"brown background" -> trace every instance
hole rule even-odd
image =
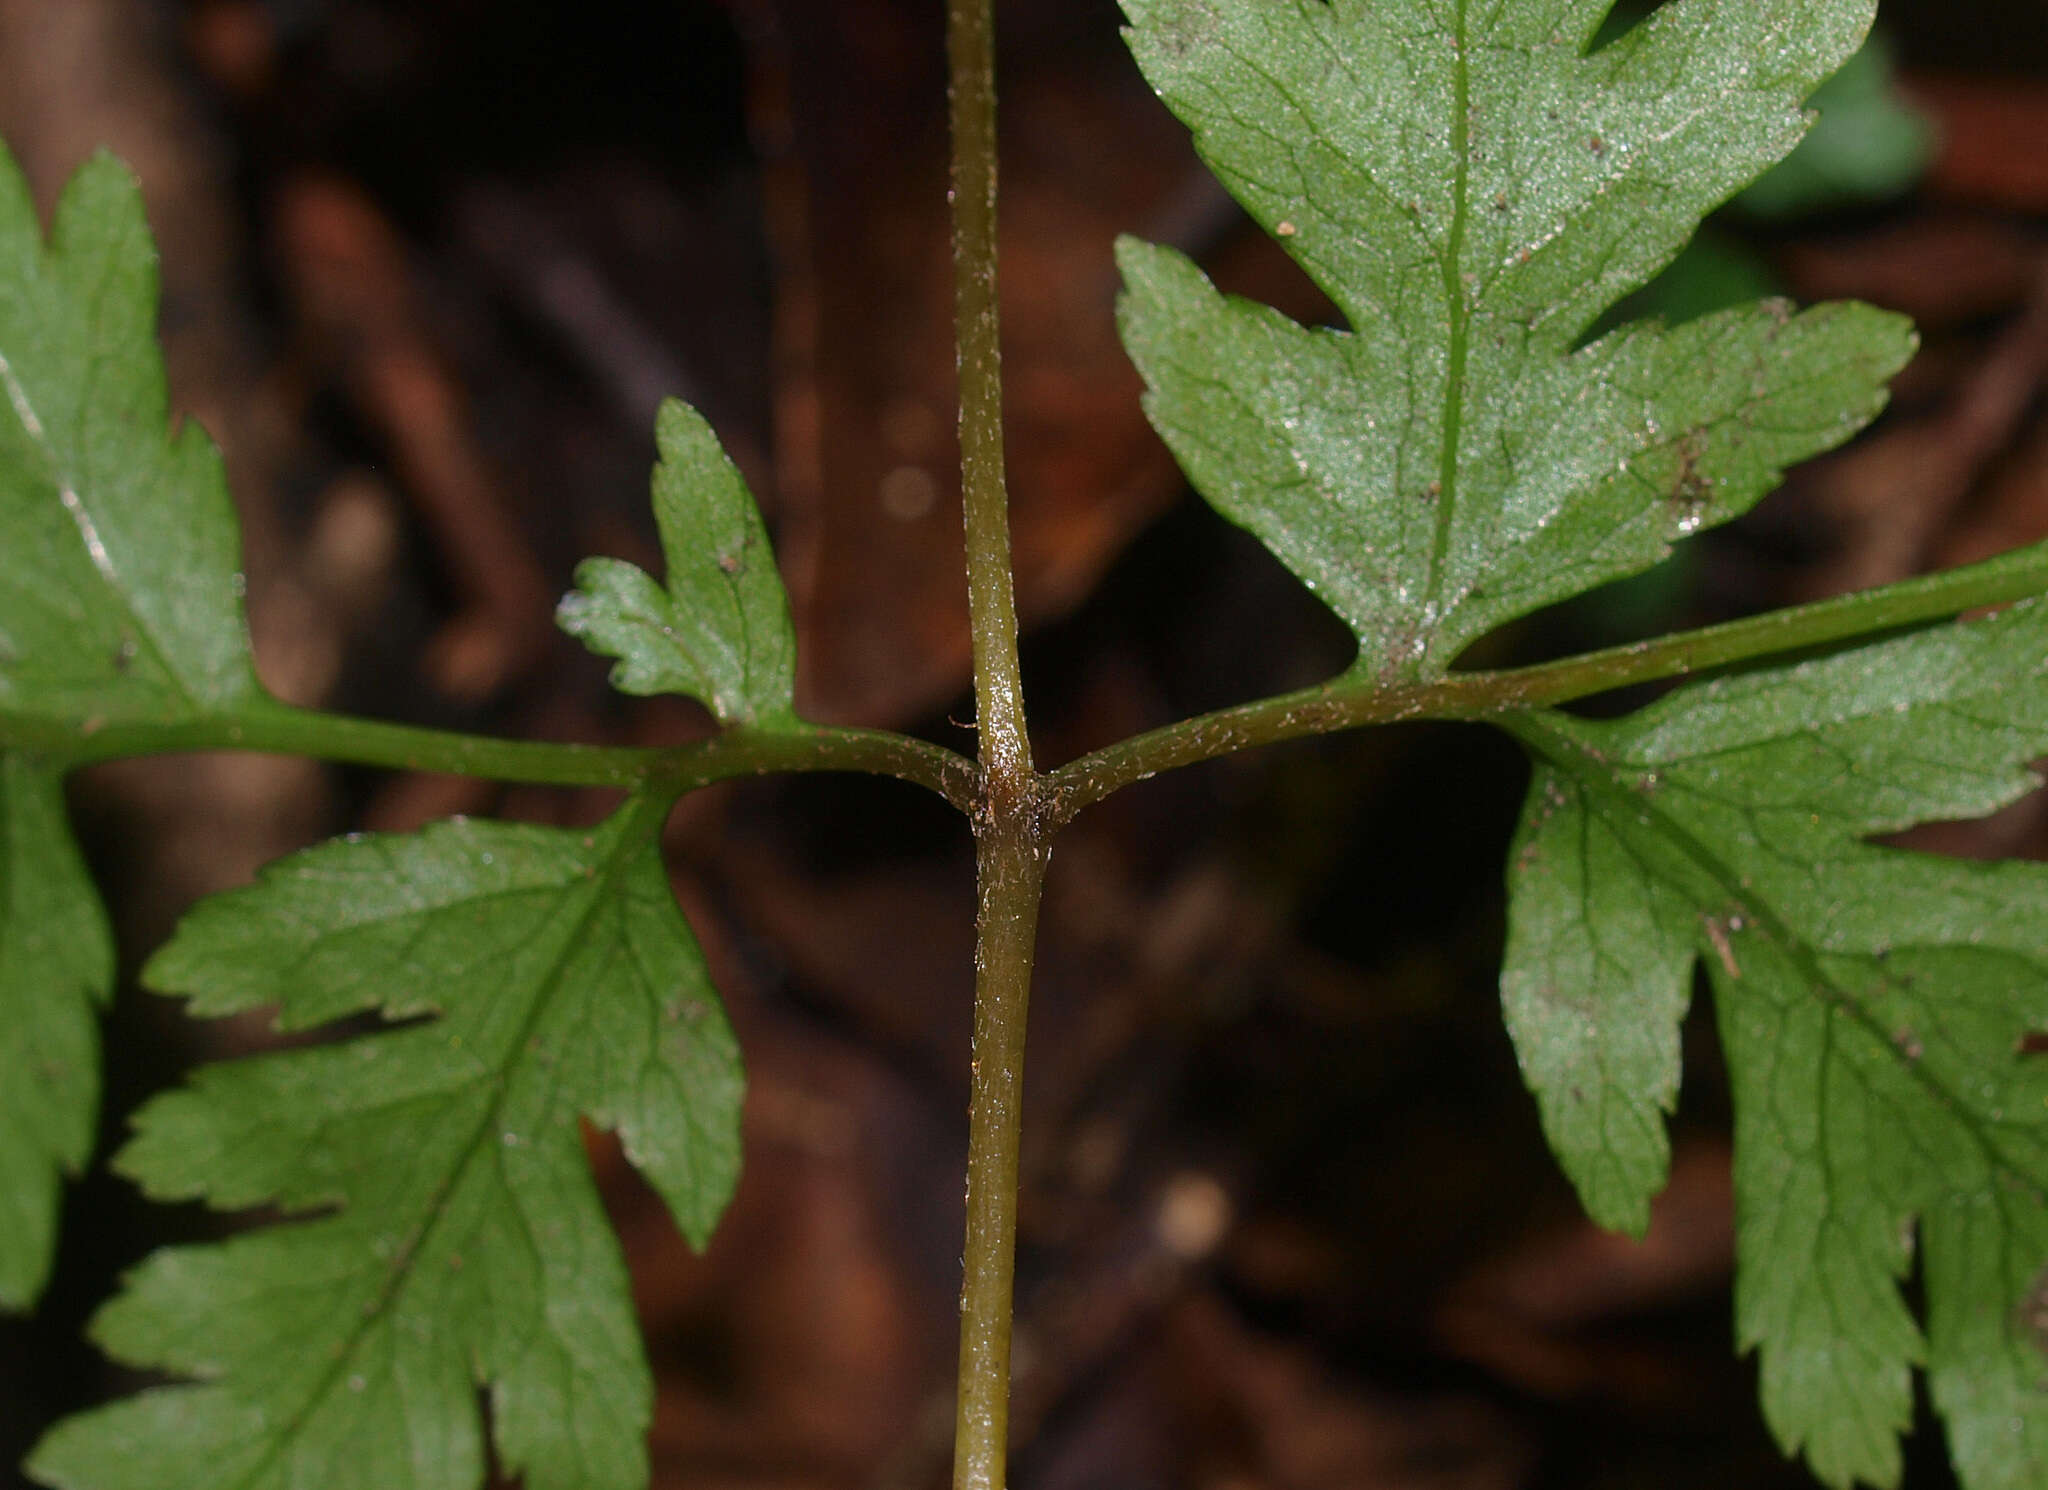
[[[164,252],[164,333],[176,400],[224,444],[247,537],[251,620],[265,679],[294,701],[505,734],[656,743],[704,731],[694,705],[620,700],[548,616],[581,554],[656,558],[645,493],[655,403],[678,392],[704,408],[762,495],[800,619],[803,708],[815,718],[897,726],[970,749],[951,419],[938,6],[930,0],[688,0],[648,7],[493,0],[0,0],[0,123],[45,203],[90,148],[108,143],[139,171]],[[1673,1184],[1640,1248],[1591,1230],[1545,1154],[1494,1008],[1501,857],[1522,782],[1513,749],[1481,731],[1411,729],[1308,744],[1159,779],[1084,817],[1057,852],[1035,1003],[1021,1265],[1017,1486],[1315,1490],[1801,1486],[1757,1425],[1751,1366],[1731,1356],[1725,1091],[1708,1027],[1692,1020]],[[693,1258],[607,1143],[593,1148],[633,1266],[661,1392],[652,1447],[660,1487],[919,1490],[945,1483],[964,1100],[971,862],[957,822],[893,784],[804,779],[704,792],[676,815],[669,861],[739,1026],[751,1069],[746,1180],[710,1253]],[[1019,583],[1040,760],[1052,764],[1146,726],[1326,676],[1348,660],[1343,631],[1264,554],[1193,501],[1144,424],[1110,321],[1116,231],[1179,243],[1226,285],[1313,320],[1327,307],[1207,178],[1122,51],[1108,3],[1019,0],[1003,17],[1004,285]],[[1944,143],[1923,189],[1895,205],[1779,226],[1731,223],[1801,298],[1857,295],[1916,315],[1927,341],[1885,420],[1632,602],[1568,607],[1497,644],[1513,660],[1887,580],[2048,534],[2048,25],[2030,0],[1887,0],[1883,20]],[[133,968],[193,899],[314,836],[465,811],[581,823],[606,808],[592,796],[237,757],[110,767],[79,781],[74,800]],[[148,1247],[215,1228],[95,1175],[72,1197],[61,1274],[37,1319],[0,1324],[0,1448],[11,1462],[52,1415],[131,1385],[76,1341],[85,1312]],[[188,1063],[261,1045],[260,1021],[199,1028],[130,989],[110,1024],[108,1125]],[[2033,801],[1986,824],[1924,829],[1919,841],[1960,853],[2041,853],[2048,831]],[[1932,1432],[1913,1445],[1914,1490],[1948,1483]]]

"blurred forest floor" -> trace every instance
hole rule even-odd
[[[953,446],[939,6],[932,0],[690,0],[610,7],[551,0],[0,0],[0,124],[45,204],[93,147],[111,146],[140,174],[164,254],[164,331],[176,403],[222,441],[245,529],[251,620],[263,676],[286,699],[433,725],[594,741],[673,743],[709,729],[692,704],[620,699],[549,615],[583,554],[659,560],[645,496],[656,402],[677,393],[704,408],[763,499],[795,601],[808,715],[907,729],[971,750]],[[1591,1229],[1545,1152],[1495,1008],[1503,854],[1523,781],[1515,750],[1481,729],[1401,729],[1293,747],[1161,778],[1083,816],[1054,858],[1035,1001],[1020,1275],[1015,1481],[1021,1490],[1532,1490],[1805,1486],[1759,1426],[1750,1364],[1731,1355],[1726,1095],[1708,1022],[1692,1019],[1672,1184],[1640,1246]],[[896,784],[807,779],[723,787],[688,799],[667,841],[679,895],[711,956],[750,1065],[745,1181],[710,1252],[693,1257],[606,1140],[591,1145],[633,1268],[660,1389],[652,1456],[663,1490],[936,1490],[948,1481],[971,944],[970,845],[945,809]],[[1112,235],[1128,230],[1193,252],[1221,285],[1313,322],[1329,307],[1208,178],[1121,48],[1109,0],[1023,0],[1003,7],[1004,283],[1017,558],[1041,764],[1193,712],[1320,680],[1349,660],[1344,630],[1260,550],[1193,500],[1147,427],[1113,329]],[[2048,536],[2048,27],[2035,0],[1885,0],[1880,25],[1939,144],[1918,189],[1886,203],[1788,221],[1728,217],[1721,229],[1798,298],[1857,296],[1913,314],[1926,340],[1881,423],[1649,585],[1537,619],[1487,647],[1512,662],[1898,578]],[[73,793],[133,969],[191,901],[318,835],[468,812],[582,824],[606,810],[602,796],[213,756],[97,769]],[[217,1225],[95,1174],[74,1192],[57,1286],[38,1318],[0,1325],[0,1444],[10,1465],[50,1417],[129,1384],[77,1340],[86,1313],[147,1248]],[[106,1149],[132,1105],[192,1063],[260,1045],[260,1020],[198,1028],[131,987],[111,1021]],[[1962,855],[2044,854],[2048,819],[2037,797],[1987,822],[1921,829],[1915,843]],[[1914,1490],[1949,1484],[1936,1432],[1922,1430],[1908,1476]]]

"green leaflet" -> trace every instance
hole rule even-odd
[[[58,202],[47,247],[29,192],[12,158],[0,149],[0,747],[18,725],[56,724],[85,733],[118,721],[173,722],[234,711],[259,701],[242,617],[237,533],[216,448],[195,425],[169,436],[164,370],[155,341],[156,262],[135,182],[118,162],[101,155],[78,171]],[[89,1153],[99,1096],[93,1005],[109,995],[113,956],[103,914],[63,820],[60,763],[0,749],[0,1307],[25,1307],[40,1293],[54,1239],[57,1169],[76,1169]]]
[[[1686,690],[1619,722],[1595,724],[1545,714],[1504,721],[1541,759],[1510,860],[1510,932],[1503,986],[1509,1024],[1552,1143],[1597,1219],[1639,1231],[1666,1169],[1663,1124],[1679,1080],[1677,1026],[1699,961],[1711,976],[1735,1097],[1739,1340],[1761,1349],[1763,1408],[1776,1433],[1831,1484],[1897,1482],[1897,1433],[1911,1421],[1910,1365],[1924,1358],[1969,1490],[2035,1490],[2048,1481],[2047,1363],[2018,1306],[2048,1264],[2048,1059],[2022,1053],[2023,1037],[2048,1029],[2048,865],[1949,861],[1863,842],[1921,821],[1981,816],[2037,787],[2026,763],[2048,753],[2048,601],[2034,601],[1986,619]],[[1926,1341],[1897,1291],[1915,1261],[1917,1220]]]
[[[117,1164],[157,1196],[324,1214],[152,1256],[94,1322],[96,1339],[116,1358],[199,1379],[201,1384],[160,1388],[60,1423],[34,1452],[30,1471],[54,1485],[102,1490],[285,1490],[473,1490],[485,1472],[475,1387],[489,1385],[497,1459],[531,1490],[630,1490],[643,1485],[651,1392],[621,1257],[586,1168],[577,1116],[613,1129],[694,1242],[703,1243],[737,1177],[740,1076],[736,1049],[654,846],[667,800],[640,798],[590,833],[458,820],[413,835],[348,838],[280,861],[254,887],[205,901],[149,965],[145,978],[215,1016],[275,1001],[280,1028],[297,1029],[372,1010],[405,1028],[209,1068],[145,1108]]]
[[[67,827],[60,776],[13,753],[0,752],[0,1308],[21,1309],[34,1302],[47,1277],[57,1229],[58,1171],[80,1169],[91,1149],[98,1103],[99,1067],[94,1007],[111,993],[114,953],[103,910]]]
[[[661,457],[653,477],[653,502],[667,569],[666,589],[633,564],[610,558],[588,558],[576,569],[577,586],[558,607],[558,622],[595,652],[620,658],[611,675],[612,685],[630,694],[683,693],[703,701],[723,724],[793,723],[794,636],[786,598],[758,509],[742,478],[699,413],[677,400],[668,400],[658,414],[657,439]]]
[[[157,287],[155,257],[135,182],[112,157],[98,156],[76,174],[57,205],[47,251],[27,189],[11,158],[0,153],[0,531],[0,714],[99,722],[172,721],[228,712],[258,697],[242,615],[237,531],[216,448],[194,424],[168,439],[164,370],[154,339]]]
[[[1683,0],[1587,57],[1608,0],[1125,0],[1131,46],[1152,85],[1192,129],[1204,160],[1340,307],[1349,330],[1305,330],[1266,308],[1221,296],[1173,250],[1124,241],[1123,338],[1148,383],[1148,414],[1212,506],[1255,533],[1359,635],[1359,669],[1391,680],[1440,675],[1469,643],[1504,621],[1656,563],[1675,539],[1745,512],[1790,463],[1840,442],[1873,416],[1915,341],[1901,317],[1846,303],[1800,313],[1769,303],[1671,328],[1638,324],[1574,348],[1599,313],[1670,260],[1706,213],[1792,148],[1807,126],[1799,102],[1855,49],[1870,20],[1870,0]]]

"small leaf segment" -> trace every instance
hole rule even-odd
[[[59,774],[18,752],[0,752],[0,1308],[24,1309],[37,1297],[47,1279],[55,1244],[60,1170],[75,1172],[85,1164],[93,1141],[100,1067],[95,1009],[111,994],[114,958],[111,936],[94,886],[69,833]]]
[[[656,429],[660,458],[653,480],[653,505],[666,563],[665,587],[634,565],[613,558],[588,558],[577,568],[577,585],[558,607],[559,623],[594,651],[621,659],[610,675],[613,686],[632,694],[680,693],[702,699],[723,724],[793,725],[795,649],[786,598],[755,499],[701,414],[672,398],[660,410]]]

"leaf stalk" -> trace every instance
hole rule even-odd
[[[309,710],[262,698],[230,714],[166,723],[127,721],[109,724],[0,712],[0,749],[23,750],[68,768],[151,754],[238,751],[302,755],[348,764],[550,785],[629,788],[646,783],[675,794],[726,779],[779,772],[847,771],[890,776],[928,788],[965,813],[976,803],[977,776],[972,762],[941,746],[888,731],[832,727],[736,728],[680,746],[624,747],[500,739]]]
[[[1390,685],[1359,671],[1328,683],[1183,720],[1122,741],[1028,780],[1023,798],[1039,810],[1041,836],[1121,788],[1159,773],[1256,746],[1368,725],[1429,719],[1484,720],[1506,712],[1561,704],[1615,689],[1793,654],[2048,594],[2048,541],[1952,570],[1742,619],[1516,669],[1451,674],[1430,683]],[[242,750],[305,755],[342,763],[552,785],[628,788],[653,779],[683,790],[741,776],[776,772],[841,771],[888,775],[929,788],[972,819],[985,815],[988,806],[975,763],[939,745],[886,731],[843,728],[737,729],[682,746],[624,747],[500,739],[307,710],[266,700],[234,714],[161,724],[135,720],[111,724],[0,711],[0,749],[21,750],[68,768],[151,754]]]
[[[1047,831],[1055,830],[1083,809],[1129,785],[1161,772],[1263,745],[1369,725],[1430,719],[1484,721],[1514,712],[1553,706],[1629,686],[1790,655],[1947,619],[1976,608],[2002,606],[2048,593],[2048,540],[1977,563],[1868,590],[1523,668],[1450,674],[1426,683],[1390,683],[1358,668],[1322,685],[1205,714],[1137,735],[1073,761],[1045,777],[1044,807]]]

